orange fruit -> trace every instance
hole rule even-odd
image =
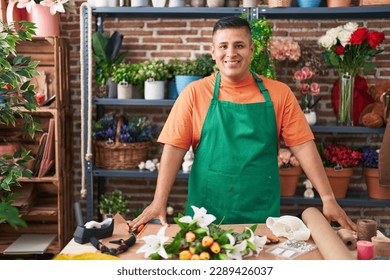
[[[210,254],[207,252],[202,252],[199,254],[200,260],[209,260],[210,258]]]
[[[214,241],[212,237],[210,236],[205,236],[204,238],[203,236],[202,242],[202,246],[207,247],[209,247]]]
[[[190,260],[192,256],[193,255],[189,252],[191,251],[185,250],[184,250],[180,252],[179,255],[179,259],[182,260]]]
[[[191,232],[187,232],[185,236],[187,242],[193,242],[196,238],[196,237],[195,233]]]
[[[200,260],[200,256],[197,254],[195,254],[191,256],[191,260]]]
[[[213,242],[210,246],[210,250],[215,254],[217,254],[221,251],[221,247],[219,243],[217,242]]]

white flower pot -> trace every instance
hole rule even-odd
[[[117,89],[117,93],[118,99],[131,99],[132,97],[132,85],[124,81],[119,83]]]
[[[144,96],[146,100],[157,100],[164,99],[164,85],[165,85],[164,81],[156,81],[152,79],[148,79],[150,80],[145,81],[144,86],[145,84]]]
[[[185,5],[185,0],[169,0],[169,7],[184,7]]]
[[[152,0],[152,3],[153,7],[165,7],[166,3],[166,0]]]
[[[90,5],[93,7],[107,7],[108,5],[108,0],[93,0],[91,3],[89,0]]]
[[[148,0],[131,0],[131,7],[147,7],[148,5]]]
[[[118,6],[118,5],[117,1],[119,0],[107,0],[108,7],[114,7]]]
[[[305,115],[307,122],[308,120],[309,125],[315,125],[317,121],[317,119],[316,112],[314,111],[308,110],[304,110],[304,115]]]
[[[243,0],[243,7],[257,7],[258,3],[258,1],[256,0]]]

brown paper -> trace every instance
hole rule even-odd
[[[302,212],[302,218],[306,225],[311,231],[311,235],[320,252],[324,259],[329,260],[352,260],[356,259],[353,255],[338,236],[336,232],[332,229],[329,223],[318,209],[311,207]]]

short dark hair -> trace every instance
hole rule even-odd
[[[251,29],[249,24],[247,20],[239,17],[237,16],[226,16],[228,17],[224,17],[218,20],[214,26],[213,31],[213,35],[219,30],[225,29],[236,28],[244,28],[248,30],[249,34],[251,34]]]

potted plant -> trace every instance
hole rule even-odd
[[[104,219],[107,217],[112,217],[116,214],[126,215],[129,211],[128,204],[128,200],[126,196],[120,191],[118,190],[119,191],[114,191],[106,194],[101,197],[98,205],[99,209],[99,212],[103,215]]]
[[[140,68],[140,64],[122,63],[114,66],[112,76],[113,81],[117,84],[117,89],[118,93],[117,98],[120,99],[125,99],[132,98],[133,86],[141,86],[140,80],[138,75]]]
[[[286,148],[280,148],[278,156],[278,163],[280,179],[281,192],[281,196],[293,196],[295,193],[299,179],[302,173],[302,169],[298,160],[292,154],[290,150]]]
[[[145,99],[164,99],[165,87],[165,81],[173,76],[170,71],[167,64],[162,60],[148,60],[140,64],[140,68],[138,74],[139,82],[144,85],[144,95]]]
[[[381,187],[379,180],[379,171],[378,167],[379,161],[379,149],[371,147],[364,147],[361,149],[362,155],[363,173],[367,187],[368,195],[370,198],[379,199],[390,199],[390,188]]]
[[[148,159],[148,150],[152,140],[156,138],[160,130],[159,126],[151,123],[147,116],[133,116],[117,117],[112,114],[108,114],[93,124],[92,131],[92,136],[94,141],[95,151],[95,166],[108,169],[128,169],[137,168],[139,163]]]
[[[95,77],[97,88],[98,86],[99,97],[107,97],[107,88],[110,84],[113,73],[114,66],[119,64],[123,61],[127,54],[127,52],[119,53],[120,48],[122,44],[123,36],[116,31],[110,36],[106,33],[98,32],[93,33],[92,40],[93,58],[95,62]],[[110,93],[108,97],[115,98],[115,85],[109,87],[110,90],[114,90],[114,92]]]
[[[16,22],[8,24],[0,21],[0,57],[1,70],[0,81],[0,125],[15,126],[16,118],[21,118],[28,133],[32,138],[36,130],[41,130],[39,123],[35,120],[29,112],[36,110],[36,102],[34,88],[30,83],[32,77],[40,74],[35,70],[38,63],[31,60],[31,57],[24,57],[16,54],[16,45],[22,41],[31,41],[35,28],[33,24],[29,22]],[[26,169],[26,163],[33,159],[28,150],[22,152],[17,150],[8,154],[7,153],[0,156],[0,191],[2,195],[0,198],[0,222],[6,222],[14,228],[21,226],[25,227],[28,225],[20,217],[18,209],[12,206],[14,200],[16,195],[13,191],[13,187],[21,187],[18,179],[22,177],[32,178],[32,174],[31,170]],[[19,32],[16,32],[16,25]],[[20,110],[22,106],[25,110]]]
[[[362,160],[362,154],[359,150],[350,148],[344,145],[333,145],[324,146],[323,144],[319,144],[317,147],[327,174],[330,183],[334,194],[336,198],[345,198],[351,178],[353,174],[353,168],[359,166]]]

